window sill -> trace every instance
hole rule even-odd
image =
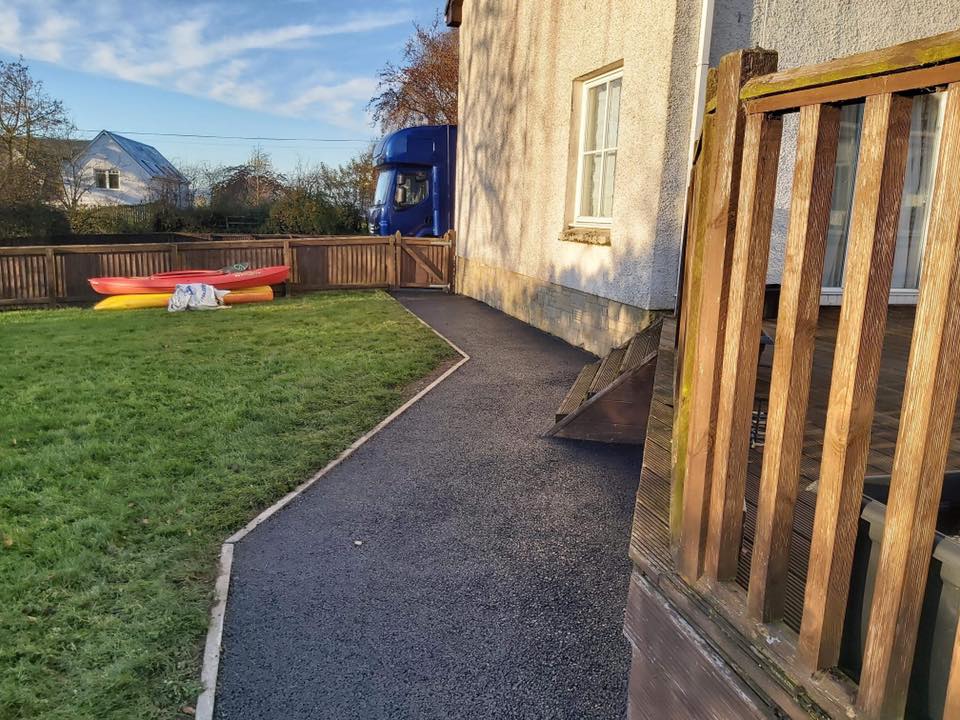
[[[572,242],[592,245],[607,246],[611,246],[611,237],[610,228],[604,227],[596,227],[570,226],[563,230],[560,234],[558,239],[563,242]]]

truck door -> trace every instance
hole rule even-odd
[[[394,199],[395,229],[405,236],[421,236],[431,234],[433,226],[433,210],[431,198],[431,168],[408,168],[398,169]]]

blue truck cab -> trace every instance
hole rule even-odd
[[[373,205],[368,210],[368,226],[371,234],[387,236],[398,232],[407,237],[441,236],[452,228],[455,168],[456,126],[450,125],[408,127],[387,135],[377,144],[373,154],[378,176]]]

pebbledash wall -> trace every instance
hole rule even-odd
[[[458,233],[458,290],[595,353],[603,353],[649,323],[658,312],[673,308],[686,188],[702,2],[663,0],[635,3],[619,0],[527,2],[520,0],[464,0],[462,7],[456,226]],[[781,70],[943,32],[956,26],[956,15],[934,0],[842,0],[715,0],[708,58],[713,66],[725,52],[757,45],[778,51]],[[615,195],[607,245],[566,240],[573,216],[580,101],[578,81],[617,65],[623,69]],[[776,283],[781,272],[795,144],[795,120],[786,122],[768,280]]]
[[[960,23],[960,0],[840,0],[716,0],[709,64],[715,66],[723,54],[744,47],[761,47],[777,51],[779,70],[823,62],[861,52],[878,49],[956,29]],[[798,114],[792,114],[785,117],[781,147],[768,278],[768,282],[778,282],[782,272],[796,145]]]
[[[699,18],[695,4],[660,0],[638,3],[619,0],[529,2],[525,0],[466,0],[462,7],[456,228],[458,233],[458,290],[593,352],[604,353],[647,325],[656,312],[673,308],[685,186],[693,74],[690,60],[696,49]],[[622,63],[623,71],[615,193],[608,244],[600,245],[561,239],[573,216],[580,101],[578,81]]]

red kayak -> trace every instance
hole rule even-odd
[[[148,277],[114,277],[90,278],[89,283],[96,292],[105,295],[138,294],[164,292],[172,292],[177,284],[204,283],[212,285],[219,289],[234,290],[259,286],[280,284],[286,281],[289,275],[289,266],[274,266],[239,272],[226,272],[205,270],[191,271],[177,271],[159,274]]]

